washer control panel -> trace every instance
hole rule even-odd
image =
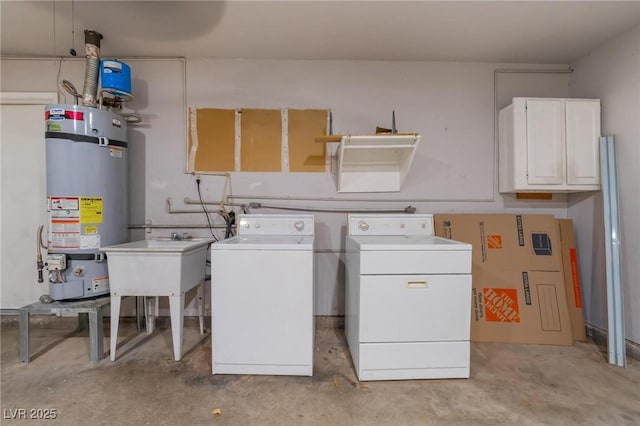
[[[313,215],[283,215],[275,214],[271,215],[267,214],[240,214],[238,218],[238,235],[282,235],[284,236],[289,235],[314,236],[314,219]]]

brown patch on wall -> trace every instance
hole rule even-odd
[[[195,160],[193,164],[194,171],[234,171],[235,161],[235,110],[229,109],[196,109],[196,115],[197,137],[197,150],[195,154]],[[191,130],[189,133],[189,156],[193,155],[191,152],[194,142]],[[188,127],[191,129],[192,123],[190,122]],[[192,116],[190,113],[190,120]]]
[[[292,172],[324,172],[326,160],[326,144],[315,144],[315,137],[319,135],[323,135],[327,133],[328,110],[298,110],[288,109],[288,139],[289,161],[289,170]]]
[[[241,171],[252,171],[257,172],[272,171],[281,172],[282,121],[280,110],[250,109],[241,109]]]
[[[283,135],[281,110],[251,109],[239,109],[241,138],[240,145],[240,164],[236,170],[236,109],[203,108],[199,109],[191,108],[189,116],[189,130],[187,144],[188,171],[202,172],[237,171],[257,172],[282,170],[282,139]],[[314,142],[316,137],[327,133],[328,110],[311,109],[307,110],[287,110],[288,120],[288,153],[289,172],[326,172],[326,145]]]

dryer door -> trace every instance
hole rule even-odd
[[[360,295],[360,342],[417,342],[440,341],[468,341],[470,337],[471,275],[381,275],[379,276],[361,276]]]

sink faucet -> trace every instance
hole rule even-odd
[[[179,234],[176,232],[172,232],[171,235],[171,240],[177,240],[175,241],[184,240],[188,240],[192,238],[189,234],[185,232],[181,234]]]

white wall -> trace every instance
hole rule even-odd
[[[640,216],[640,25],[576,61],[572,66],[575,70],[571,79],[571,97],[601,98],[602,108],[602,135],[615,135],[618,164],[618,186],[621,221],[622,267],[626,329],[626,338],[640,344],[640,263],[637,258],[640,251],[640,228],[638,224]],[[584,292],[586,322],[595,326],[606,329],[607,325],[603,211],[602,195],[589,197],[574,194],[569,197],[568,216],[574,219],[577,231],[578,247],[581,259],[580,269]]]
[[[329,174],[272,174],[246,173],[233,175],[233,194],[251,196],[271,195],[285,197],[308,196],[380,200],[375,202],[311,202],[295,201],[270,203],[301,206],[351,208],[402,208],[412,204],[421,212],[506,212],[525,211],[566,216],[566,197],[558,196],[554,202],[520,202],[497,195],[495,187],[495,157],[493,131],[494,94],[493,89],[494,69],[510,67],[494,64],[408,62],[321,61],[264,61],[199,59],[187,62],[187,99],[190,107],[328,108],[333,111],[334,133],[372,133],[376,126],[391,126],[391,111],[395,109],[399,131],[420,132],[422,139],[412,168],[401,193],[336,195],[334,182]],[[341,254],[346,214],[316,214],[317,280],[316,314],[334,315],[343,313],[343,268]],[[501,74],[499,78],[498,105],[504,107],[512,96],[568,96],[568,75]],[[220,192],[220,178],[205,178],[214,199]],[[389,199],[403,200],[390,204]]]
[[[566,217],[567,197],[559,194],[551,201],[521,201],[497,194],[496,165],[497,154],[494,147],[494,68],[510,68],[510,64],[338,61],[275,61],[199,59],[187,61],[185,71],[182,60],[126,60],[132,67],[135,101],[128,106],[144,115],[145,123],[132,130],[130,147],[131,223],[141,223],[148,219],[157,224],[205,224],[204,216],[196,205],[184,206],[184,197],[197,198],[194,176],[184,174],[185,116],[184,103],[191,107],[326,108],[332,109],[335,133],[372,133],[376,126],[390,127],[391,111],[396,110],[398,131],[419,132],[423,138],[402,192],[382,194],[337,194],[330,173],[232,173],[232,193],[246,197],[242,202],[259,201],[258,196],[356,198],[361,201],[302,201],[270,200],[271,204],[345,209],[417,207],[422,213],[463,212],[540,213]],[[316,217],[316,315],[343,314],[344,291],[342,253],[346,214],[318,213]],[[55,90],[59,61],[44,60],[2,60],[2,91]],[[499,74],[498,79],[498,107],[506,105],[512,96],[547,96],[566,97],[570,94],[567,74]],[[205,200],[218,200],[222,193],[223,178],[204,175],[202,185]],[[63,61],[59,78],[69,78],[81,89],[83,62]],[[177,208],[192,210],[194,214],[168,214],[164,204],[169,196]],[[133,239],[145,238],[144,232],[132,232]],[[171,230],[154,231],[152,235],[167,235]],[[194,235],[207,235],[203,229],[190,231]],[[253,212],[283,212],[279,210],[258,209]],[[545,68],[537,65],[519,65],[525,68]]]
[[[44,105],[57,102],[57,93],[43,93],[38,96],[19,97],[3,95],[0,104],[2,123],[1,127],[0,163],[0,308],[7,309],[23,306],[38,300],[39,296],[48,292],[47,284],[37,284],[36,260],[37,256],[37,225],[46,223],[45,152],[42,148],[45,125],[43,117]]]

